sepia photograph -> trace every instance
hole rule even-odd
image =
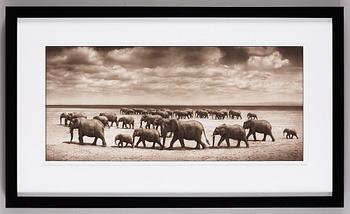
[[[303,161],[304,142],[303,137],[303,46],[46,46],[46,161]]]

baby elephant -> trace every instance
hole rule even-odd
[[[123,143],[125,143],[125,147],[127,147],[129,143],[133,149],[134,145],[134,144],[131,136],[127,134],[119,134],[115,136],[115,144],[119,147],[124,147]],[[118,139],[119,141],[117,145],[117,143]]]
[[[215,140],[215,135],[220,135],[221,137],[219,141],[217,146],[220,147],[221,143],[225,140],[227,144],[227,147],[230,147],[230,144],[229,139],[233,139],[238,141],[237,146],[235,147],[240,147],[240,142],[243,141],[245,142],[247,149],[249,146],[248,142],[247,140],[245,131],[242,126],[238,125],[229,125],[223,124],[217,127],[216,127],[213,133],[213,146],[214,148]]]
[[[142,142],[144,147],[146,147],[146,145],[145,141],[152,142],[153,142],[153,144],[152,148],[155,148],[155,145],[156,143],[162,147],[162,145],[160,141],[160,135],[158,131],[154,129],[152,129],[138,128],[134,130],[133,137],[133,144],[135,140],[135,137],[139,137],[139,139],[135,146],[136,147],[138,146],[140,142]]]
[[[245,129],[249,129],[249,134],[248,132],[247,139],[248,139],[250,135],[253,135],[255,141],[256,139],[256,132],[264,134],[263,140],[261,141],[265,141],[266,140],[266,136],[268,135],[271,137],[272,141],[275,141],[275,139],[272,134],[272,127],[270,123],[268,121],[264,120],[249,120],[245,122],[244,121],[243,128]]]
[[[293,139],[294,135],[298,140],[298,137],[296,131],[293,129],[289,129],[287,128],[283,130],[283,136],[286,132],[286,138],[289,139]]]

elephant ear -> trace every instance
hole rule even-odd
[[[173,132],[174,131],[178,130],[179,126],[178,128],[179,125],[177,120],[175,119],[171,119],[170,121],[170,125]]]
[[[226,133],[226,129],[225,128],[221,128],[219,131],[220,135],[225,135]]]

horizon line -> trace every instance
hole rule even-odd
[[[265,105],[210,105],[206,104],[202,105],[184,105],[178,104],[180,105],[171,104],[167,105],[161,104],[46,104],[46,107],[61,107],[68,106],[66,107],[77,106],[107,106],[105,107],[112,106],[110,107],[116,106],[120,106],[118,107],[125,106],[195,106],[193,107],[198,106],[219,107],[223,106],[222,107],[226,106],[235,107],[303,107],[303,105],[269,105],[271,104]]]

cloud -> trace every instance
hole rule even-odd
[[[86,47],[76,47],[74,48],[66,48],[55,54],[60,54],[52,57],[48,57],[47,63],[50,65],[66,64],[73,65],[101,65],[102,63],[101,58],[99,54],[94,48]]]
[[[177,66],[191,67],[192,66],[199,66],[203,64],[213,64],[218,62],[221,57],[221,53],[219,49],[215,47],[148,47],[130,47],[132,48],[117,49],[109,51],[106,55],[107,62],[111,64],[118,64],[122,66],[129,67],[140,67],[153,68],[166,66],[170,67]]]
[[[146,103],[159,104],[181,104],[185,102],[189,104],[216,104],[258,103],[263,102],[267,99],[279,101],[278,97],[283,97],[284,101],[300,102],[302,95],[302,67],[297,66],[301,62],[292,62],[301,58],[302,48],[294,47],[290,49],[282,47],[52,47],[47,47],[46,86],[48,97],[48,103],[54,103],[59,104],[79,102],[90,103],[94,100],[101,102],[95,104],[142,104]],[[265,95],[271,97],[266,99]]]
[[[250,66],[258,68],[272,68],[277,69],[289,64],[289,60],[287,59],[282,59],[282,55],[277,51],[276,51],[271,54],[267,56],[252,56],[248,58],[247,64]]]

